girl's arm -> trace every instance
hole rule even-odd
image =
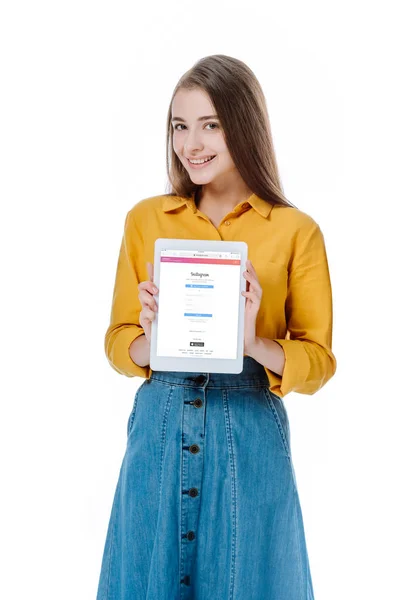
[[[317,223],[311,219],[309,226],[301,228],[295,238],[291,261],[288,270],[288,288],[285,309],[288,335],[283,339],[270,340],[260,337],[252,356],[265,366],[270,382],[270,390],[281,398],[292,391],[304,394],[315,394],[335,373],[337,364],[332,349],[332,335],[333,317],[332,294],[328,262],[323,235]],[[280,345],[283,351],[285,360],[276,352],[275,343]]]
[[[132,342],[129,348],[129,353],[132,360],[136,364],[141,367],[149,366],[150,362],[150,344],[145,335],[141,335]]]
[[[145,264],[143,253],[143,245],[139,229],[135,223],[134,208],[127,213],[125,221],[124,232],[120,247],[113,295],[110,322],[105,335],[104,346],[106,355],[110,364],[118,373],[130,377],[138,376],[148,379],[150,375],[149,358],[146,360],[144,337],[144,331],[139,322],[139,317],[142,307],[139,298],[138,286],[140,281],[137,264]],[[131,350],[138,361],[137,363],[132,357]],[[137,339],[140,340],[137,345],[133,346]]]

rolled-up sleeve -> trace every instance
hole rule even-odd
[[[149,379],[150,373],[150,367],[141,367],[132,361],[129,352],[129,347],[136,338],[145,333],[139,322],[139,317],[141,310],[141,306],[138,296],[138,289],[139,279],[136,264],[142,258],[141,245],[141,238],[130,211],[126,216],[123,236],[120,248],[117,266],[111,310],[110,323],[105,335],[104,346],[107,358],[111,366],[119,373],[131,377],[137,376]]]
[[[273,339],[283,348],[285,361],[282,377],[266,368],[270,383],[270,390],[281,398],[292,391],[311,395],[320,389],[336,372],[336,359],[332,351],[332,336],[333,314],[332,291],[326,249],[323,235],[318,224],[313,221],[306,231],[300,231],[295,239],[291,263],[288,270],[288,289],[285,308],[288,336],[284,339]]]

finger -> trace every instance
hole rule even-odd
[[[254,292],[252,292],[246,291],[248,292],[242,291],[241,294],[255,303],[259,303],[260,299],[258,295]]]
[[[140,291],[138,295],[138,298],[140,303],[142,307],[143,308],[147,306],[153,309],[153,310],[157,310],[158,306],[155,299],[153,295],[145,291]]]
[[[143,328],[148,330],[151,326],[154,319],[154,318],[151,313],[143,312],[143,310],[140,314],[139,318],[139,322],[140,324]]]
[[[260,291],[262,291],[261,286],[256,276],[252,275],[253,274],[246,271],[245,271],[243,275],[249,284],[250,284]]]
[[[138,284],[138,286],[139,291],[142,290],[146,290],[151,293],[154,294],[158,293],[158,290],[156,286],[150,281],[145,281]]]
[[[150,285],[146,287],[140,287],[139,290],[139,298],[143,300],[146,304],[150,304],[153,302],[154,296],[151,286],[152,286],[151,282]]]
[[[252,264],[251,260],[246,260],[246,267],[248,271],[252,270],[253,265]]]
[[[149,276],[149,280],[153,282],[154,274],[154,268],[152,263],[148,262],[146,263],[147,271]]]
[[[254,278],[258,280],[257,274],[256,273],[253,267],[249,264],[248,267],[244,273],[245,274],[247,274]]]
[[[154,319],[156,315],[154,311],[147,307],[144,307],[142,311],[142,316],[143,320],[145,320],[149,322],[152,322]]]
[[[249,260],[248,262],[249,264],[248,268],[249,272],[253,274],[253,277],[254,275],[257,279],[257,274],[254,267],[253,263]]]
[[[143,307],[147,306],[153,309],[153,310],[157,310],[158,308],[157,304],[152,294],[150,294],[146,291],[142,289],[139,293],[139,300]]]
[[[246,292],[250,292],[254,293],[261,299],[263,292],[262,288],[261,287],[257,282],[251,281],[247,281],[246,284]]]

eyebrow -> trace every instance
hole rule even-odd
[[[200,117],[196,120],[201,121],[207,120],[213,118],[218,118],[218,116],[216,115],[207,115],[209,116],[204,116]],[[186,122],[185,119],[184,119],[180,117],[173,117],[171,120],[171,122],[175,121],[179,121]]]

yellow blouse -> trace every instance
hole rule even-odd
[[[285,363],[282,377],[264,367],[269,378],[271,391],[281,398],[292,391],[305,394],[315,394],[336,372],[336,360],[331,348],[333,315],[331,283],[323,235],[318,225],[310,216],[296,208],[274,205],[253,194],[227,214],[216,228],[207,216],[197,209],[193,193],[191,198],[168,195],[150,197],[140,201],[127,213],[117,266],[109,327],[105,335],[105,350],[108,361],[116,371],[129,377],[138,376],[149,379],[152,371],[150,366],[140,367],[130,358],[129,347],[133,340],[144,333],[138,321],[141,307],[138,297],[138,283],[148,279],[146,262],[154,263],[154,243],[157,238],[228,240],[245,241],[248,245],[248,257],[252,262],[263,290],[261,305],[257,316],[256,335],[272,339],[280,344],[285,354]]]

